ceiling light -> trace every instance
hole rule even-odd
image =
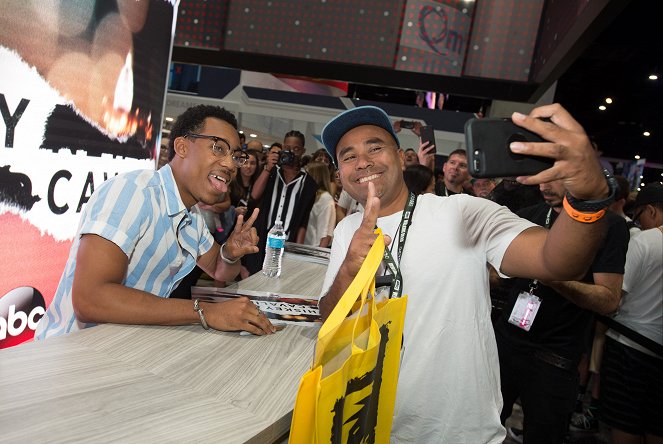
[[[263,147],[266,148],[270,148],[270,145],[266,144],[264,144]]]
[[[642,190],[638,187],[637,190],[638,191]]]
[[[635,155],[634,157],[637,161],[638,159],[639,161],[640,157],[639,155]]]
[[[605,101],[607,104],[611,104],[613,101],[612,99],[608,97],[608,98],[605,99]]]
[[[641,183],[641,185],[639,186],[644,187],[645,185],[645,183]]]
[[[659,77],[655,74],[652,74],[651,76],[650,74],[648,78],[651,80],[657,80],[658,78]]]
[[[248,135],[250,136],[248,137],[255,138],[258,136],[256,134],[252,133]]]
[[[243,130],[239,130],[238,133],[240,134],[244,134]]]
[[[643,132],[643,135],[647,137],[651,135],[652,134],[648,131],[644,131],[646,132]]]
[[[644,176],[642,175],[640,176],[641,180]]]
[[[606,106],[604,105],[600,105],[599,108],[599,110],[603,111],[606,110]]]
[[[170,117],[166,117],[165,119],[167,122],[171,122],[174,121],[174,118]]]

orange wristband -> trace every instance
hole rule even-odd
[[[579,222],[584,223],[593,223],[601,219],[605,214],[606,210],[602,209],[595,213],[583,213],[576,210],[572,207],[565,196],[563,200],[563,205],[564,209],[569,216],[573,219]]]

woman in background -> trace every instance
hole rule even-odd
[[[327,164],[320,162],[311,162],[306,167],[307,173],[315,180],[318,185],[318,189],[316,195],[316,199],[310,214],[304,243],[307,245],[323,247],[329,247],[331,243],[336,218],[335,203],[331,191],[329,168]]]
[[[235,178],[230,184],[230,202],[232,206],[230,210],[225,213],[226,221],[229,225],[228,233],[232,232],[237,215],[241,214],[245,216],[252,213],[254,208],[258,207],[259,202],[251,197],[251,193],[255,182],[262,170],[259,166],[261,156],[260,152],[253,150],[247,150],[248,159],[239,169],[238,173]],[[241,279],[247,278],[250,274],[245,265],[245,257],[242,257],[240,275]]]
[[[251,192],[254,184],[261,171],[258,167],[260,153],[254,150],[247,150],[246,152],[250,158],[240,167],[237,175],[230,185],[230,191],[231,203],[235,208],[235,212],[242,215],[251,214],[252,210],[257,207],[257,202],[251,198]]]

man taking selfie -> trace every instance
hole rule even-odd
[[[550,143],[512,143],[513,152],[546,156],[556,159],[554,166],[534,176],[518,178],[522,183],[537,184],[561,178],[569,192],[569,198],[578,209],[569,206],[548,231],[516,216],[507,209],[487,200],[462,194],[446,197],[430,195],[410,196],[402,176],[403,153],[387,115],[377,107],[358,107],[340,114],[328,123],[322,133],[323,143],[338,166],[343,189],[365,206],[365,212],[347,216],[335,229],[330,262],[319,303],[323,319],[328,316],[355,276],[375,239],[374,228],[379,226],[386,235],[386,250],[401,273],[395,278],[409,298],[405,320],[402,355],[391,442],[502,443],[506,432],[500,421],[501,402],[498,357],[490,315],[488,262],[503,275],[550,280],[570,280],[583,275],[593,256],[604,230],[602,217],[582,204],[593,200],[597,207],[608,206],[612,192],[582,127],[558,104],[535,108],[528,116],[515,113],[512,117],[517,124],[541,135]],[[435,251],[434,260],[427,253]]]

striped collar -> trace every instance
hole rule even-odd
[[[183,212],[188,214],[188,210],[185,206],[181,198],[170,164],[167,164],[157,171],[166,200],[167,214],[172,217]]]

